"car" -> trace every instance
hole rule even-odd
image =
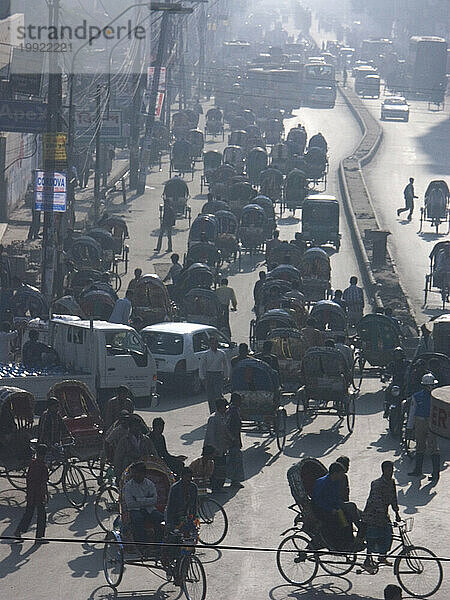
[[[327,106],[332,108],[335,106],[336,94],[336,90],[331,86],[316,86],[310,96],[310,102],[316,104]]]
[[[237,354],[237,344],[228,339],[225,335],[214,327],[202,324],[183,322],[163,322],[143,328],[140,332],[156,362],[157,374],[158,379],[165,388],[173,388],[187,391],[193,395],[199,394],[202,387],[199,375],[199,367],[201,358],[209,348],[209,340],[212,335],[218,338],[218,347],[226,352],[230,359]]]
[[[409,118],[409,106],[405,98],[400,96],[394,96],[386,98],[382,103],[381,108],[381,120],[394,119],[404,120],[402,121],[408,122]]]

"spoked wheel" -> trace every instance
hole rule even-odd
[[[287,414],[285,409],[280,409],[277,413],[275,419],[275,432],[276,436],[277,446],[280,452],[282,452],[284,448],[286,440],[286,433],[287,427],[286,423],[287,419]]]
[[[205,572],[202,563],[196,555],[192,554],[182,558],[180,569],[182,584],[182,588],[187,600],[204,600],[206,597],[207,585]]]
[[[301,432],[304,426],[306,421],[307,411],[307,406],[305,402],[303,394],[298,394],[297,400],[296,413],[296,422],[298,431]]]
[[[346,403],[346,418],[347,426],[349,433],[352,433],[354,429],[355,419],[355,403],[354,396],[350,395]]]
[[[414,597],[425,598],[432,596],[437,592],[441,585],[443,577],[443,571],[441,563],[434,553],[426,548],[417,546],[405,547],[402,554],[396,558],[394,565],[394,571],[399,583],[406,593]]]
[[[355,389],[360,388],[362,383],[363,377],[363,372],[365,363],[365,359],[361,356],[357,356],[354,361],[353,370],[353,382]]]
[[[226,536],[228,531],[228,519],[225,510],[221,504],[208,496],[201,496],[199,499],[198,513],[200,522],[199,540],[203,545],[210,546],[216,545],[222,542]]]
[[[293,534],[282,541],[278,548],[276,558],[278,570],[283,578],[288,582],[294,585],[303,585],[313,580],[317,573],[319,565],[316,555],[310,552],[310,541],[306,536],[298,534]]]
[[[28,468],[25,465],[24,467],[10,468],[5,467],[5,475],[8,481],[13,488],[24,491],[26,490],[26,476]]]
[[[103,489],[96,495],[94,506],[96,519],[100,527],[106,532],[112,531],[115,521],[119,514],[119,491],[117,487],[113,486],[109,486]]]
[[[356,563],[357,558],[355,554],[341,555],[337,555],[329,554],[327,555],[319,555],[318,558],[320,566],[330,575],[342,576],[350,572],[353,568]]]
[[[63,473],[62,485],[65,496],[71,505],[79,509],[83,508],[86,502],[88,493],[86,482],[84,475],[80,468],[75,465],[69,463]]]
[[[110,284],[116,292],[120,291],[122,285],[122,281],[120,276],[119,274],[112,271],[110,271],[109,273],[108,271],[108,276]]]
[[[119,585],[122,579],[124,570],[124,561],[123,548],[121,544],[116,542],[120,542],[119,538],[115,533],[111,532],[107,534],[107,535],[103,553],[103,568],[106,581],[111,586],[115,588]]]
[[[55,487],[61,484],[62,482],[64,468],[62,463],[58,464],[56,464],[50,465],[49,470],[49,483]]]

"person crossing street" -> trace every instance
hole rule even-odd
[[[406,220],[411,221],[414,208],[414,200],[419,197],[415,195],[414,186],[414,178],[411,177],[407,185],[404,190],[405,207],[397,209],[397,216],[399,216],[406,211],[410,211]]]

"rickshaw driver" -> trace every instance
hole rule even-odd
[[[47,408],[40,417],[38,427],[38,443],[42,445],[46,445],[49,451],[47,456],[59,459],[61,455],[61,451],[59,447],[62,443],[63,437],[70,437],[70,434],[63,419],[59,413],[59,404],[58,399],[54,397],[50,397],[48,401]]]
[[[146,477],[146,468],[144,462],[136,462],[131,467],[131,477],[124,486],[123,491],[123,497],[130,516],[133,538],[136,544],[147,544],[152,542],[146,527],[146,523],[151,523],[154,529],[156,542],[162,542],[164,529],[162,524],[164,520],[164,515],[156,509],[157,497],[157,491],[154,483]],[[150,549],[146,546],[141,546],[141,552],[145,555]]]
[[[398,387],[400,390],[400,400],[402,397],[406,382],[406,375],[411,362],[406,359],[404,350],[400,347],[396,347],[394,350],[393,355],[394,360],[386,366],[386,372],[393,376],[390,384],[386,390],[384,402],[385,402],[384,413],[384,418],[387,418],[389,405],[391,401],[391,391],[394,386]]]

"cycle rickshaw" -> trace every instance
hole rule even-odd
[[[134,545],[130,524],[130,517],[122,495],[124,486],[131,477],[131,466],[124,471],[119,486],[119,522],[113,531],[107,533],[103,553],[103,568],[106,581],[110,586],[117,588],[121,583],[126,566],[146,567],[149,571],[163,572],[168,581],[178,578],[182,590],[187,600],[204,600],[206,596],[206,577],[202,563],[195,554],[195,549],[198,539],[198,529],[194,519],[187,519],[184,524],[180,524],[177,533],[170,533],[167,540],[169,544],[180,544],[177,548],[161,547],[161,558],[158,551],[158,544],[149,547],[145,555]],[[146,469],[146,476],[155,484],[158,495],[158,501],[156,507],[160,512],[164,512],[167,502],[170,487],[174,480],[172,474],[163,461],[155,457],[151,457],[145,461]],[[154,536],[153,528],[148,527],[150,536]]]
[[[173,318],[173,309],[166,286],[160,278],[155,274],[145,274],[137,282],[132,300],[133,306],[133,316],[143,318],[144,327],[165,321],[171,321]]]
[[[194,161],[198,160],[202,157],[204,146],[204,136],[202,131],[198,129],[191,129],[187,135],[187,141],[191,144],[193,151],[193,155]]]
[[[228,200],[231,211],[239,218],[244,207],[248,204],[253,203],[253,199],[257,196],[257,192],[248,181],[234,181],[230,186],[228,190]]]
[[[366,314],[356,325],[356,339],[354,340],[356,352],[354,365],[355,377],[359,379],[359,387],[361,384],[365,368],[367,363],[378,370],[386,366],[393,361],[394,355],[394,348],[402,346],[402,335],[400,327],[397,321],[388,316],[380,314]]]
[[[435,292],[441,294],[442,304],[442,309],[445,310],[446,303],[449,301],[450,285],[450,241],[446,240],[436,244],[429,256],[430,260],[430,271],[425,277],[424,302],[424,306],[426,305],[429,292]]]
[[[120,260],[125,261],[125,268],[127,271],[128,263],[128,254],[129,250],[124,241],[129,238],[129,233],[126,221],[123,217],[116,215],[111,215],[100,224],[107,229],[111,234],[115,243],[115,255],[120,256]]]
[[[283,300],[287,294],[293,291],[293,284],[287,279],[280,279],[266,278],[266,280],[260,288],[255,299],[255,313],[257,317],[259,317],[266,312],[273,309],[280,308]]]
[[[345,312],[340,305],[330,300],[320,300],[314,304],[310,312],[310,316],[316,320],[318,329],[324,332],[324,335],[328,338],[335,339],[342,334],[347,339],[348,334],[347,329],[347,318]]]
[[[171,147],[170,152],[169,179],[171,178],[174,171],[183,177],[187,173],[191,173],[191,178],[194,179],[194,171],[195,167],[194,152],[192,144],[185,139],[179,139],[174,141]]]
[[[208,185],[211,183],[211,179],[214,173],[222,163],[222,154],[217,151],[208,151],[203,153],[203,173],[201,176],[201,193],[203,193],[203,188],[205,184]]]
[[[238,221],[234,213],[228,210],[218,210],[215,215],[217,220],[219,233],[216,244],[219,251],[220,251],[222,260],[229,262],[239,259],[239,263],[241,258],[239,242],[237,237],[238,227]]]
[[[229,145],[224,149],[223,156],[223,162],[233,166],[238,174],[242,174],[244,171],[245,155],[242,147],[235,145]]]
[[[308,184],[305,173],[299,169],[294,169],[289,172],[286,178],[284,188],[284,199],[283,206],[292,211],[294,216],[297,209],[302,209],[303,207],[308,188]]]
[[[92,287],[87,290],[82,291],[78,298],[78,302],[85,318],[90,319],[108,321],[113,311],[116,299],[114,297],[110,292],[103,289],[94,289]]]
[[[252,204],[256,204],[262,207],[265,213],[267,218],[267,222],[266,239],[270,239],[272,237],[273,233],[276,228],[276,221],[274,205],[272,199],[266,196],[259,194],[252,199]]]
[[[321,246],[331,242],[339,252],[341,236],[339,232],[339,205],[335,197],[321,194],[309,196],[304,200],[302,214],[302,238],[305,242],[309,242],[314,246]]]
[[[300,269],[302,275],[303,289],[307,302],[312,303],[327,298],[331,292],[331,270],[330,259],[327,253],[322,248],[310,248],[303,254]]]
[[[268,160],[267,153],[265,149],[261,147],[254,147],[247,153],[246,166],[246,170],[247,176],[249,180],[252,185],[259,185],[260,181],[260,173],[266,169]]]
[[[208,110],[206,114],[205,131],[205,139],[209,135],[215,139],[218,135],[222,135],[222,141],[224,138],[224,134],[223,115],[221,110],[217,107],[213,107]]]
[[[181,300],[181,311],[182,317],[188,322],[193,323],[197,323],[214,326],[218,329],[222,329],[222,310],[220,304],[214,291],[209,289],[195,288],[189,291]]]
[[[181,297],[189,292],[188,291],[195,288],[210,289],[215,283],[215,277],[214,272],[208,265],[200,263],[194,263],[180,273],[179,278],[178,276],[176,287],[177,297]]]
[[[215,215],[219,211],[229,211],[230,207],[228,203],[222,200],[217,200],[213,198],[212,200],[208,200],[202,207],[201,212],[203,214],[208,214]]]
[[[169,200],[177,218],[187,218],[190,226],[191,220],[191,208],[187,203],[189,196],[189,192],[186,184],[180,177],[176,176],[165,182],[162,196],[163,200]],[[164,207],[161,203],[159,208],[160,220],[162,222]]]
[[[260,191],[261,195],[268,197],[275,203],[279,202],[281,204],[283,197],[283,190],[284,174],[278,169],[270,166],[260,173]]]
[[[104,261],[104,256],[101,244],[93,238],[87,235],[83,235],[74,239],[68,253],[69,257],[79,269],[88,268],[98,270],[108,271],[110,264],[108,260]]]
[[[288,147],[286,143],[276,143],[272,148],[270,155],[270,166],[281,171],[285,176],[287,173],[287,164],[289,157],[289,151]]]
[[[192,241],[189,246],[184,258],[184,265],[185,267],[195,263],[202,263],[207,265],[214,269],[218,269],[222,261],[221,253],[215,243],[210,241]]]
[[[238,393],[241,397],[241,405],[240,412],[244,427],[251,427],[255,426],[266,427],[276,438],[278,448],[281,452],[285,446],[286,436],[286,423],[287,415],[285,409],[280,406],[279,399],[279,382],[277,373],[266,363],[257,359],[249,358],[239,362],[233,369],[231,380],[231,390]]]
[[[283,242],[271,250],[270,254],[266,258],[267,266],[269,270],[273,269],[275,265],[283,265],[281,264],[291,265],[298,269],[301,269],[304,252],[296,245],[283,240]]]
[[[283,122],[278,119],[272,118],[267,120],[264,125],[264,136],[266,144],[273,146],[281,141],[283,133]]]
[[[257,351],[262,350],[263,342],[267,340],[271,332],[278,329],[297,329],[297,324],[294,316],[288,309],[272,308],[264,312],[259,318],[251,320],[250,325],[249,342],[252,350]]]
[[[295,464],[288,470],[287,477],[291,492],[295,502],[288,508],[296,513],[293,526],[281,533],[283,538],[278,548],[276,559],[278,569],[282,578],[293,585],[300,586],[308,584],[315,578],[320,567],[329,575],[342,577],[354,570],[358,573],[365,572],[357,554],[351,551],[338,551],[336,546],[330,542],[313,510],[311,498],[316,480],[327,474],[327,469],[318,459],[308,457]],[[393,525],[395,529],[393,539],[396,544],[386,555],[394,559],[393,572],[399,584],[405,592],[413,597],[426,598],[433,596],[440,588],[443,578],[442,564],[433,552],[424,547],[414,545],[408,535],[413,527],[414,519],[410,517]]]
[[[250,251],[251,255],[254,251],[261,250],[267,238],[267,227],[268,223],[266,214],[263,208],[257,204],[251,204],[244,206],[241,213],[238,233],[239,239],[243,249]]]
[[[302,430],[307,419],[318,414],[337,415],[341,420],[345,418],[349,433],[353,432],[355,420],[355,399],[357,391],[349,391],[352,383],[352,375],[343,355],[338,349],[325,347],[313,347],[308,349],[303,358],[301,370],[303,386],[297,392],[296,418],[298,430]]]
[[[309,148],[304,157],[306,165],[306,173],[307,179],[315,185],[319,183],[323,183],[325,189],[326,188],[328,163],[326,153],[320,148],[314,146]]]
[[[298,154],[296,155],[303,155],[306,146],[307,136],[306,129],[302,126],[296,126],[298,127],[291,128],[287,135],[286,140],[290,155]]]
[[[239,130],[234,130],[229,134],[228,139],[228,146],[239,146],[245,150],[247,149],[248,143],[248,136],[247,132],[243,129],[237,129]]]
[[[116,246],[117,246],[116,242],[111,233],[107,230],[100,227],[89,229],[85,234],[97,241],[100,245],[102,249],[102,260],[103,262],[102,267],[107,270],[111,269],[114,262]]]
[[[442,180],[433,180],[428,186],[424,198],[424,205],[421,209],[420,226],[419,232],[422,231],[423,222],[430,222],[432,227],[436,228],[436,234],[438,234],[441,223],[447,223],[450,228],[450,222],[449,201],[450,195],[447,183]]]
[[[283,390],[288,391],[296,391],[300,380],[301,370],[301,365],[306,349],[306,345],[303,334],[297,328],[277,328],[270,331],[267,335],[266,339],[272,341],[272,347],[271,352],[277,357],[280,371],[280,379]]]

